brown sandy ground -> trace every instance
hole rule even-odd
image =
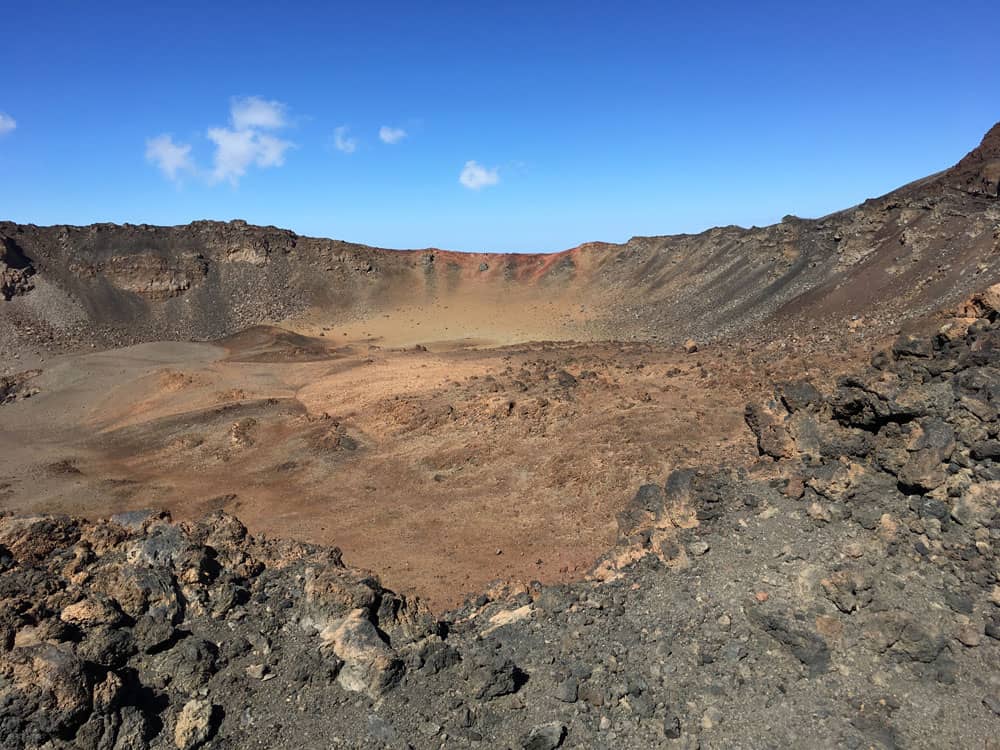
[[[163,506],[180,518],[195,518],[218,508],[237,513],[254,531],[340,546],[352,563],[377,570],[388,586],[422,595],[437,610],[450,606],[494,579],[561,581],[577,578],[614,539],[616,514],[638,486],[679,467],[707,460],[743,463],[756,453],[742,416],[745,403],[766,397],[769,382],[805,377],[822,383],[831,369],[865,358],[875,343],[854,330],[831,342],[753,348],[715,343],[695,353],[648,344],[549,342],[495,346],[475,320],[466,319],[463,339],[419,341],[421,336],[446,333],[441,322],[417,326],[409,312],[337,327],[315,324],[308,335],[262,326],[214,344],[150,343],[116,351],[60,357],[29,382],[40,393],[4,406],[0,446],[0,504],[15,512],[62,512],[95,517],[132,509]]]

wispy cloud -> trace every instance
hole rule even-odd
[[[146,160],[157,166],[166,177],[171,180],[178,180],[183,172],[193,173],[197,170],[191,157],[191,145],[174,142],[172,135],[168,134],[163,134],[146,140]]]
[[[211,181],[217,182],[225,180],[236,186],[252,164],[261,168],[275,167],[283,165],[285,151],[292,146],[291,142],[253,130],[232,130],[225,128],[210,128],[206,135],[216,146],[213,158],[213,167],[210,177]]]
[[[379,130],[379,137],[384,143],[391,144],[396,144],[403,140],[407,136],[407,132],[403,129],[382,125]]]
[[[214,182],[226,181],[235,186],[252,165],[262,168],[283,166],[285,152],[294,145],[290,142],[261,131],[286,128],[286,105],[276,101],[269,101],[256,97],[236,97],[231,100],[230,112],[231,128],[210,128],[206,135],[216,146],[210,180]]]
[[[285,154],[294,144],[269,132],[287,127],[287,106],[280,102],[251,96],[232,98],[230,102],[230,122],[228,127],[211,127],[206,132],[206,137],[214,146],[211,169],[201,169],[194,163],[191,144],[174,142],[172,136],[164,134],[147,140],[146,158],[160,169],[166,177],[176,181],[185,172],[198,175],[210,184],[228,182],[235,187],[251,167],[266,168],[282,166],[285,161]]]
[[[470,160],[466,162],[458,181],[465,187],[472,190],[479,190],[484,187],[495,185],[499,182],[499,174],[497,168],[487,169],[474,160]]]
[[[0,112],[0,136],[5,135],[13,131],[17,126],[16,120],[6,113]]]
[[[356,151],[358,144],[357,139],[349,136],[349,127],[345,125],[335,128],[333,136],[333,144],[336,149],[344,153],[350,154]]]
[[[231,118],[233,126],[236,130],[259,129],[279,129],[287,126],[286,112],[287,106],[280,102],[272,100],[268,101],[256,96],[248,97],[234,97],[231,101]]]

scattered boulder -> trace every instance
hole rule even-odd
[[[191,750],[204,744],[212,735],[216,708],[210,701],[199,699],[192,699],[183,706],[177,718],[174,731],[174,741],[178,750]]]
[[[761,455],[770,456],[777,459],[786,459],[794,456],[796,449],[795,443],[784,423],[784,418],[778,411],[775,405],[765,405],[749,404],[745,412],[745,421],[757,440],[757,446]]]
[[[560,722],[555,721],[533,727],[524,738],[522,746],[525,750],[554,750],[562,745],[567,732],[566,726]]]
[[[496,658],[491,660],[483,661],[474,667],[470,681],[472,688],[472,693],[477,700],[486,701],[516,692],[526,680],[526,675],[509,659]]]
[[[323,641],[331,645],[333,651],[343,663],[337,680],[345,689],[366,694],[376,699],[397,685],[404,671],[403,663],[389,646],[380,636],[376,628],[368,618],[365,610],[355,609],[346,618],[323,631],[320,636]]]

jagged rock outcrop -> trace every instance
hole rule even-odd
[[[175,524],[162,514],[134,512],[96,523],[64,517],[9,518],[0,520],[2,624],[0,701],[3,711],[0,729],[4,747],[40,747],[49,742],[69,742],[75,747],[148,747],[154,739],[167,746],[173,737],[179,749],[201,746],[220,726],[239,719],[220,697],[215,704],[202,698],[207,686],[271,678],[279,653],[294,653],[306,678],[337,679],[345,689],[377,696],[395,686],[405,670],[403,656],[432,650],[441,643],[436,622],[420,606],[386,591],[371,575],[344,567],[338,551],[298,544],[254,539],[236,519],[219,513],[197,524]],[[333,636],[315,635],[320,622]]]
[[[15,296],[27,293],[34,287],[31,278],[34,274],[35,270],[31,262],[21,251],[11,238],[0,237],[0,299],[9,300]]]
[[[971,152],[948,172],[948,181],[959,189],[975,195],[995,198],[1000,197],[1000,122],[988,132],[979,146]]]

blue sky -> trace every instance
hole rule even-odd
[[[654,2],[362,3],[257,3],[235,3],[32,2],[5,4],[5,52],[0,81],[0,218],[43,224],[106,221],[175,224],[201,218],[237,219],[375,245],[493,251],[554,251],[592,240],[623,241],[632,235],[695,232],[716,224],[769,224],[787,213],[815,217],[856,203],[956,162],[1000,116],[1000,2],[719,2],[708,4]]]

